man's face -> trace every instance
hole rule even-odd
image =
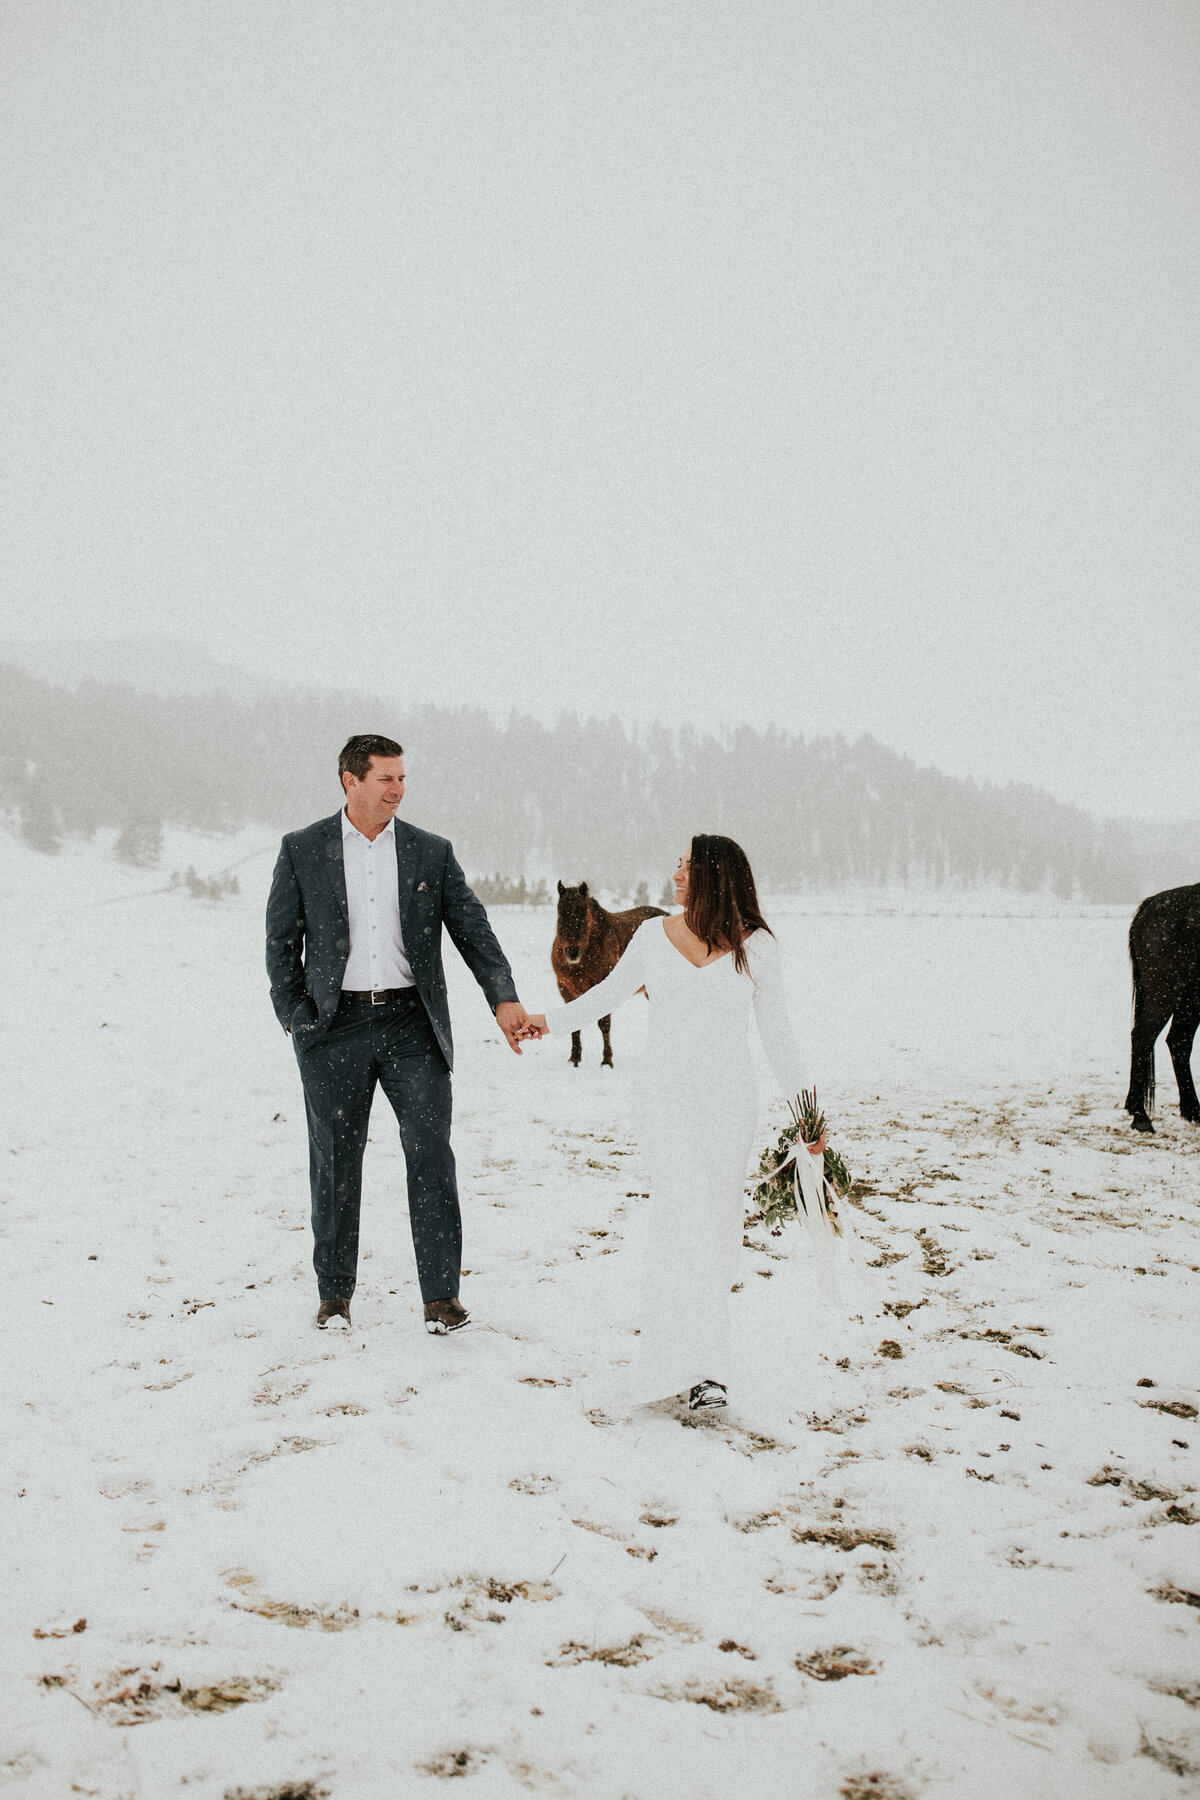
[[[405,788],[405,771],[402,757],[372,756],[366,773],[361,781],[348,772],[342,777],[351,821],[382,829],[394,815],[404,796]]]

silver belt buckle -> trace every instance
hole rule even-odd
[[[387,1004],[387,994],[383,991],[372,991],[370,1003],[374,1006],[379,1005]]]

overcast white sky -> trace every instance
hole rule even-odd
[[[2,4],[5,359],[3,636],[176,634],[263,675],[553,716],[562,708],[716,726],[748,719],[877,739],[955,773],[1032,781],[1101,813],[1200,816],[1200,9],[1190,0],[422,0],[33,0]]]

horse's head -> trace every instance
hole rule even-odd
[[[588,886],[585,881],[577,886],[566,886],[558,881],[557,937],[565,962],[572,966],[580,965],[590,931],[592,912]]]

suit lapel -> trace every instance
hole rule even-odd
[[[416,837],[411,828],[397,820],[394,825],[394,832],[397,862],[399,908],[402,924],[410,907],[419,863],[419,850]]]
[[[348,906],[346,888],[342,828],[342,816],[340,810],[332,819],[326,822],[326,836],[324,866],[334,897],[344,921],[348,924]]]

